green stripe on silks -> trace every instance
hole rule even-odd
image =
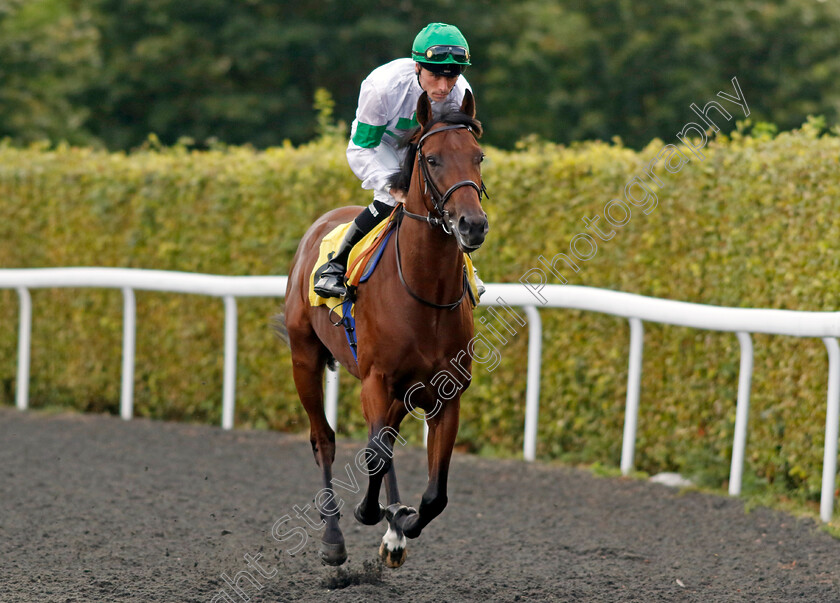
[[[374,126],[359,122],[357,125],[356,131],[353,137],[353,143],[362,148],[373,148],[378,146],[386,129],[386,125]]]
[[[415,112],[410,119],[400,117],[396,125],[396,129],[403,130],[408,130],[417,126],[418,124]]]

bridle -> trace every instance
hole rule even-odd
[[[442,194],[432,179],[422,147],[424,141],[433,134],[456,129],[465,129],[473,133],[472,127],[464,124],[452,124],[428,131],[418,140],[416,155],[424,185],[424,194],[428,194],[439,217],[433,216],[431,210],[426,217],[403,210],[403,214],[411,218],[429,223],[433,227],[440,226],[447,235],[454,235],[450,228],[449,215],[445,205],[455,191],[465,186],[473,187],[478,194],[479,204],[483,196],[490,199],[482,179],[478,185],[473,180],[463,180],[452,185],[446,192]]]
[[[428,306],[438,309],[454,310],[462,303],[470,287],[468,277],[465,270],[464,275],[462,292],[457,300],[448,304],[439,304],[422,298],[411,289],[405,280],[401,266],[399,242],[399,231],[403,216],[428,223],[432,228],[440,226],[446,235],[454,236],[451,226],[449,215],[445,205],[455,191],[466,186],[472,187],[477,193],[480,204],[482,196],[490,199],[482,179],[478,185],[473,180],[463,180],[452,185],[446,192],[442,194],[432,179],[428,169],[427,162],[422,150],[423,142],[431,135],[449,130],[460,129],[466,129],[473,134],[472,128],[464,124],[451,124],[427,132],[418,140],[416,155],[424,185],[424,195],[430,195],[434,210],[439,216],[433,216],[431,209],[426,217],[406,210],[404,204],[401,204],[396,216],[395,252],[399,278],[406,291],[416,300]]]

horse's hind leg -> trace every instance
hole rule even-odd
[[[332,466],[335,456],[335,433],[328,423],[324,411],[324,400],[322,380],[328,352],[321,342],[315,337],[314,333],[300,334],[290,331],[289,335],[292,352],[293,374],[296,387],[302,404],[307,413],[310,424],[310,440],[316,462],[322,469],[324,489],[317,494],[316,504],[320,503],[320,512],[322,523],[326,528],[321,540],[320,553],[322,559],[326,564],[335,566],[343,564],[347,557],[343,534],[339,526],[339,512],[341,504],[337,502],[332,486]]]
[[[396,481],[395,469],[393,463],[385,477],[388,506],[385,511],[385,517],[388,523],[388,528],[382,539],[379,550],[379,555],[385,565],[391,568],[398,568],[405,562],[407,551],[407,540],[400,526],[395,519],[405,513],[415,511],[413,508],[407,507],[401,503]]]
[[[393,450],[398,439],[402,445],[406,445],[406,440],[398,433],[400,425],[406,414],[405,407],[401,400],[394,400],[391,405],[388,420],[391,428],[386,429],[382,432],[382,436],[388,435],[394,439],[390,447],[392,458],[391,464],[384,477],[387,505],[389,506],[399,503],[401,499],[399,491],[393,458]]]
[[[400,502],[401,498],[400,497],[397,481],[393,459],[390,467],[384,478],[387,504],[389,506]]]

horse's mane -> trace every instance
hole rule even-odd
[[[399,171],[393,173],[389,178],[388,182],[390,187],[407,192],[410,186],[417,150],[417,143],[420,139],[421,135],[428,131],[437,124],[442,123],[448,125],[464,125],[469,127],[477,138],[481,137],[483,130],[480,122],[474,118],[460,111],[450,110],[444,112],[438,117],[427,124],[425,128],[418,126],[406,133],[401,140],[400,147],[407,147],[407,152]]]

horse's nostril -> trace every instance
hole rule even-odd
[[[488,222],[486,215],[478,217],[478,216],[469,217],[463,216],[458,219],[457,228],[459,237],[462,243],[473,248],[477,248],[484,242],[486,234],[488,230]]]
[[[461,217],[458,222],[458,230],[461,235],[472,238],[479,237],[483,237],[488,232],[489,226],[486,216],[480,219],[469,219],[465,217]]]

